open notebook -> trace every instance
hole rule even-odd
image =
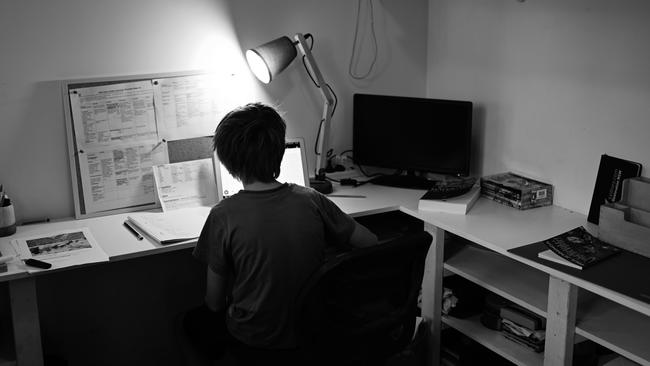
[[[209,213],[211,208],[206,206],[202,206],[191,208],[185,208],[162,213],[158,212],[141,212],[127,216],[127,221],[135,226],[137,230],[147,235],[163,245],[192,240],[198,238]]]
[[[285,151],[281,165],[281,171],[277,181],[283,183],[292,183],[304,186],[309,186],[309,182],[308,175],[304,141],[302,138],[287,139],[285,147]],[[219,161],[216,154],[214,154],[213,161],[219,200],[229,197],[243,189],[242,183],[233,177]]]

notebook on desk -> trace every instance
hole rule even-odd
[[[309,182],[306,157],[304,141],[302,138],[287,139],[285,146],[285,151],[281,165],[280,175],[277,180],[282,183],[292,183],[309,187]],[[233,177],[223,165],[219,161],[216,152],[213,157],[214,170],[218,192],[218,199],[219,201],[232,195],[243,189],[242,183]]]

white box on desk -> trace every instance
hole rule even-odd
[[[442,212],[465,215],[469,211],[480,195],[480,185],[476,184],[469,191],[462,195],[446,199],[435,200],[431,199],[420,199],[418,202],[418,209],[426,211]]]

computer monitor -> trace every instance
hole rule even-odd
[[[304,140],[300,138],[287,139],[285,146],[285,151],[281,165],[280,175],[277,180],[282,183],[293,183],[304,186],[309,186],[308,174]],[[216,151],[213,156],[214,169],[218,192],[218,199],[220,200],[229,197],[243,189],[243,184],[232,176],[224,166],[219,161]]]
[[[383,95],[355,94],[353,98],[353,158],[357,164],[385,168],[401,169],[415,175],[419,173],[437,173],[456,176],[468,176],[470,167],[471,133],[473,104],[468,101],[433,99]]]

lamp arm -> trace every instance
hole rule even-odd
[[[297,46],[300,52],[304,55],[306,63],[310,70],[313,77],[317,84],[324,102],[322,117],[321,119],[322,123],[319,134],[318,139],[315,174],[317,179],[324,177],[324,169],[326,165],[326,150],[328,145],[330,125],[332,115],[335,101],[334,96],[324,80],[319,68],[312,54],[309,46],[305,39],[303,34],[299,33],[293,37],[297,42]]]

